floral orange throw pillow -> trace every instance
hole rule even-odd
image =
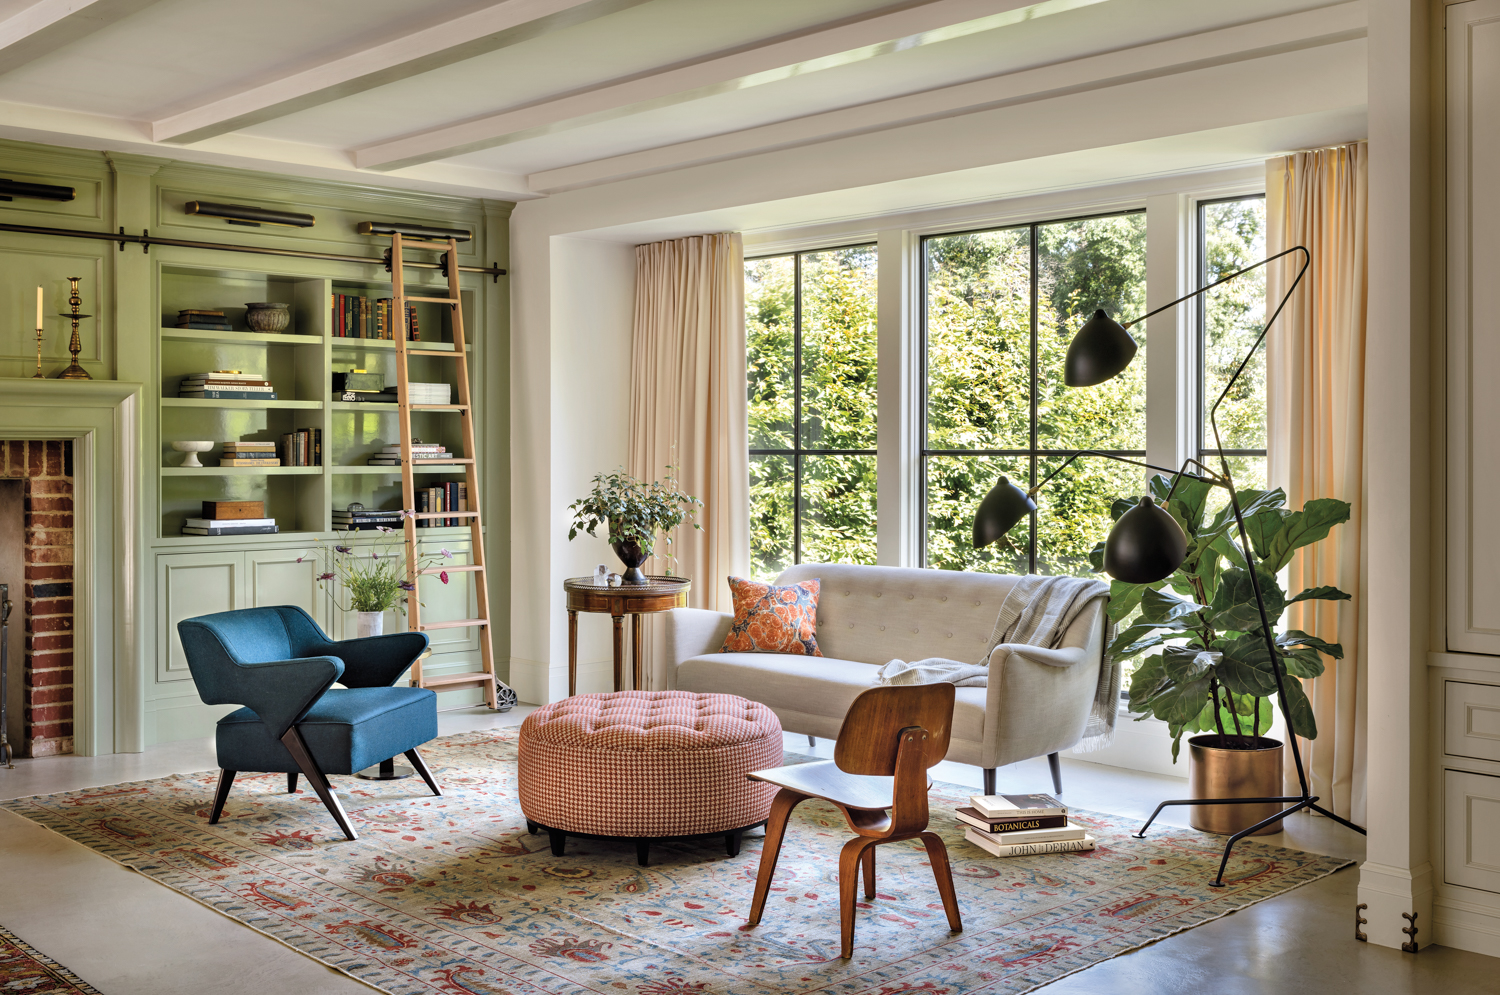
[[[822,656],[816,640],[815,629],[820,580],[814,579],[787,586],[776,586],[731,576],[728,580],[734,602],[734,619],[720,652],[754,652]]]

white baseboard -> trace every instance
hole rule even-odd
[[[567,696],[567,666],[552,667],[547,663],[512,657],[510,661],[510,679],[507,683],[515,690],[521,703],[538,705],[561,700]],[[577,693],[605,693],[613,690],[613,660],[579,662],[577,673]]]
[[[1433,923],[1432,942],[1446,946],[1500,958],[1500,908],[1486,907],[1440,895],[1433,902]]]

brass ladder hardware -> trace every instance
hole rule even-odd
[[[1402,913],[1402,918],[1407,919],[1411,925],[1402,928],[1401,932],[1409,936],[1410,940],[1401,944],[1401,951],[1416,954],[1419,950],[1416,936],[1419,930],[1415,923],[1420,913]]]
[[[421,576],[443,570],[419,570],[418,519],[464,519],[471,533],[471,564],[447,569],[473,576],[477,607],[475,618],[424,622],[421,604],[414,594],[407,603],[412,631],[474,628],[481,650],[481,671],[425,676],[421,658],[410,669],[410,685],[440,691],[480,688],[490,709],[507,710],[516,702],[515,693],[495,676],[494,666],[476,448],[467,349],[461,303],[456,239],[450,238],[443,242],[411,240],[404,246],[401,232],[390,233],[392,243],[389,256],[392,279],[392,301],[390,319],[395,347],[402,496],[407,579],[414,593]],[[469,511],[416,513],[411,413],[415,410],[445,410],[460,418],[463,453],[458,457],[441,463],[464,471]],[[439,406],[410,404],[408,359],[413,355],[437,355],[453,360],[458,404]],[[408,349],[407,301],[422,301],[445,304],[450,308],[453,351]],[[404,281],[403,247],[444,251],[448,290],[447,297],[407,296]]]
[[[1368,923],[1367,919],[1360,915],[1360,911],[1368,909],[1368,903],[1361,903],[1356,906],[1356,918],[1355,939],[1362,942],[1368,942],[1367,934],[1362,931],[1359,927]]]

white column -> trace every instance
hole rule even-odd
[[[883,565],[911,567],[920,563],[920,411],[921,385],[917,382],[921,371],[919,315],[921,287],[920,240],[907,231],[885,229],[878,234],[878,361],[877,528],[878,562]]]
[[[1158,466],[1178,468],[1186,458],[1197,455],[1198,379],[1196,375],[1197,347],[1191,301],[1150,318],[1147,324],[1147,461]],[[1193,279],[1193,203],[1187,195],[1173,194],[1147,198],[1147,311],[1153,310],[1190,291]]]

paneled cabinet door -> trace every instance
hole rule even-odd
[[[197,553],[165,554],[157,556],[157,682],[190,681],[191,675],[177,631],[177,622],[202,615],[232,610],[243,606],[245,553],[231,551]]]
[[[316,557],[304,556],[303,551],[278,549],[245,552],[245,563],[247,590],[246,607],[294,605],[305,609],[321,627],[328,631],[329,597],[316,581],[321,564]]]

